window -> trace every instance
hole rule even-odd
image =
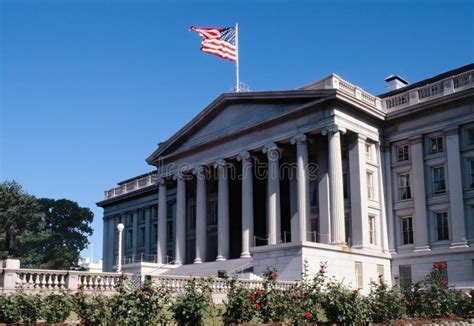
[[[409,146],[407,145],[400,145],[402,146],[397,146],[397,160],[398,162],[405,161],[409,160]]]
[[[437,235],[437,239],[438,241],[449,240],[449,234],[448,219],[447,212],[436,212],[435,215],[436,219]]]
[[[167,241],[171,241],[173,238],[173,225],[172,221],[167,221]]]
[[[140,227],[139,232],[139,236],[138,240],[139,242],[139,246],[144,246],[145,238],[145,227],[141,226],[143,227]]]
[[[345,226],[345,240],[346,242],[350,247],[351,243],[352,227],[351,215],[349,214],[345,214],[344,218]]]
[[[435,194],[445,193],[444,192],[446,191],[444,167],[434,167],[433,166],[432,171],[433,192]]]
[[[151,215],[153,219],[156,219],[157,217],[157,207],[158,206],[155,205],[151,206]]]
[[[317,181],[311,181],[310,184],[310,206],[312,207],[316,207],[318,204],[318,185]]]
[[[411,267],[410,265],[400,265],[399,268],[399,277],[400,285],[404,287],[411,285],[412,282]]]
[[[371,215],[370,214],[368,218],[369,228],[369,243],[372,244],[376,244],[376,237],[375,220],[375,216]]]
[[[355,262],[355,272],[356,286],[358,289],[362,289],[363,287],[363,275],[362,262]]]
[[[377,273],[378,275],[383,277],[384,275],[384,265],[377,264]]]
[[[158,235],[157,230],[157,225],[155,222],[152,227],[151,240],[152,245],[156,245],[157,243],[157,239]]]
[[[447,264],[446,262],[434,262],[433,265],[433,267],[439,269],[441,273],[441,279],[444,280],[448,281],[448,277]]]
[[[474,127],[470,128],[469,127],[466,131],[467,137],[467,144],[470,145],[474,145]]]
[[[470,160],[469,162],[470,178],[470,188],[474,188],[474,159]]]
[[[218,211],[217,201],[213,201],[209,202],[209,212],[208,221],[208,225],[211,226],[217,225],[218,219],[217,221],[218,217],[217,211]]]
[[[127,249],[132,248],[133,244],[133,231],[134,230],[130,229],[127,232]]]
[[[430,138],[431,152],[429,153],[433,154],[443,152],[443,137],[441,136],[436,137]]]
[[[349,198],[348,189],[348,176],[347,172],[343,172],[343,195],[344,199],[345,199]]]
[[[370,144],[366,144],[365,147],[365,152],[366,160],[371,161],[372,161],[372,146]]]
[[[189,217],[189,227],[191,230],[195,230],[196,228],[196,206],[197,205],[193,204],[190,206]]]
[[[367,172],[366,176],[367,188],[367,195],[368,199],[375,199],[374,194],[374,182],[373,173],[371,172]]]
[[[402,237],[403,245],[412,244],[413,244],[413,229],[412,218],[411,216],[409,217],[403,217],[402,220]]]
[[[399,177],[399,198],[400,200],[404,200],[411,199],[410,179],[410,175],[407,173],[405,174],[400,174]]]
[[[133,213],[129,213],[128,216],[128,225],[133,225],[134,221],[133,217]]]

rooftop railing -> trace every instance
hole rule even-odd
[[[406,91],[383,99],[383,105],[387,113],[393,112],[397,110],[428,101],[457,92],[474,87],[474,69],[466,72],[446,78],[442,80]]]
[[[109,199],[139,190],[147,187],[156,184],[156,174],[152,174],[147,176],[125,183],[119,186],[105,191],[105,199]]]

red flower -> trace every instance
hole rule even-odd
[[[259,305],[261,304],[257,303],[255,304],[255,308],[258,312],[259,311],[261,306]]]
[[[293,294],[293,299],[298,299],[298,294],[296,293]]]
[[[434,268],[438,268],[441,266],[437,263],[434,263],[433,266]]]
[[[312,316],[313,315],[309,312],[306,312],[305,315],[305,319],[310,319]]]
[[[257,290],[255,294],[257,295],[255,296],[261,296],[263,293],[263,291],[259,290]]]
[[[443,262],[444,263],[440,263],[440,267],[442,268],[446,268],[447,266],[447,264]]]
[[[358,289],[354,289],[352,292],[355,294],[357,294],[359,290]]]
[[[446,280],[442,280],[440,281],[441,285],[445,286],[448,285],[448,281]]]
[[[413,299],[412,304],[416,304],[416,300],[414,300]]]
[[[276,279],[278,276],[278,274],[276,273],[272,273],[271,276],[272,279]]]
[[[373,308],[373,311],[377,312],[379,309],[379,307],[377,306],[373,306],[372,310]]]
[[[253,293],[251,293],[249,297],[250,299],[250,301],[254,302],[255,301],[255,297]]]

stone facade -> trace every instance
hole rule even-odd
[[[317,272],[320,261],[327,261],[330,274],[366,291],[370,282],[383,273],[391,281],[417,281],[424,277],[434,262],[446,262],[448,282],[459,287],[474,287],[474,174],[474,65],[468,65],[411,85],[393,82],[397,77],[392,75],[390,82],[396,89],[376,97],[334,75],[292,91],[236,93],[223,94],[168,140],[162,143],[146,160],[157,169],[153,173],[124,181],[115,188],[107,191],[105,200],[98,203],[104,210],[104,271],[114,271],[118,258],[117,223],[124,223],[123,266],[144,262],[156,264],[156,268],[179,274],[179,267],[170,270],[161,266],[195,264],[195,274],[205,262],[218,261],[222,270],[237,258],[242,260],[242,269],[260,274],[267,265],[275,266],[284,280],[300,279],[306,260],[310,273]]]

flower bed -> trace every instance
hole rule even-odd
[[[112,296],[98,295],[89,295],[82,292],[71,294],[64,293],[44,295],[45,296],[26,294],[20,291],[8,296],[0,296],[0,323],[19,323],[40,325],[38,321],[59,325],[69,319],[79,320],[83,325],[156,325],[174,324],[183,325],[201,325],[205,323],[232,325],[293,325],[372,324],[415,325],[451,322],[459,323],[474,317],[474,301],[471,294],[462,293],[449,287],[442,275],[443,265],[436,265],[423,282],[412,284],[406,287],[395,286],[390,288],[382,277],[372,284],[370,294],[364,297],[358,290],[351,289],[334,278],[326,278],[326,264],[322,263],[318,272],[314,277],[309,278],[306,268],[301,282],[287,289],[278,286],[278,273],[269,267],[264,274],[264,281],[261,288],[251,289],[242,285],[238,279],[228,279],[230,290],[224,304],[217,306],[212,302],[210,280],[198,280],[190,278],[183,294],[173,294],[165,287],[158,287],[147,279],[141,288],[135,289],[127,278],[122,278],[116,286],[117,294]]]

